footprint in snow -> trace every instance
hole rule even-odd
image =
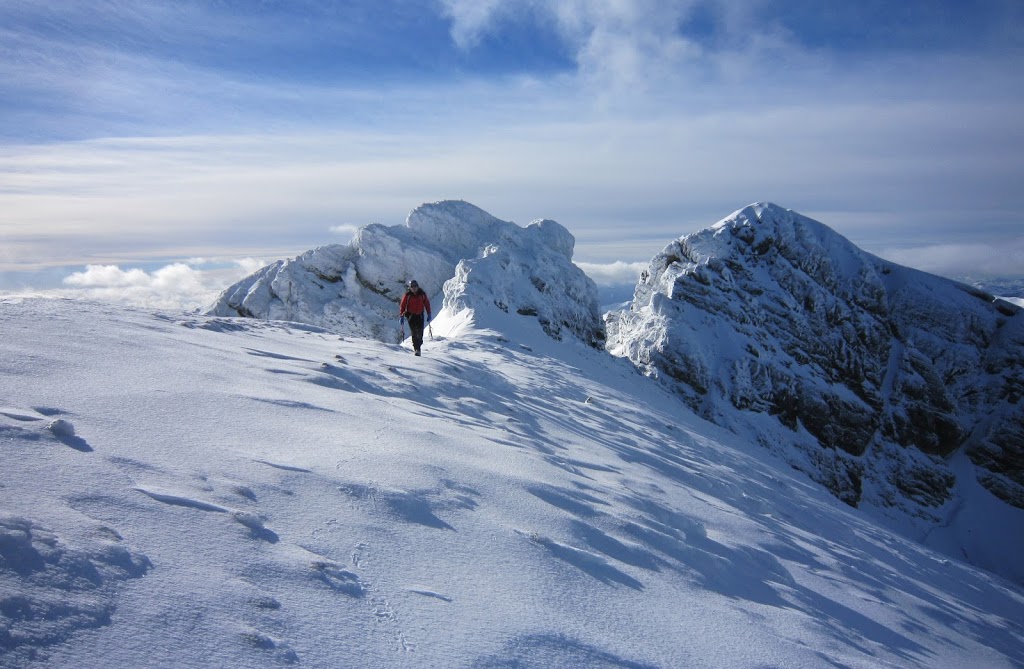
[[[249,629],[241,632],[240,637],[242,643],[255,649],[266,651],[273,651],[279,660],[287,664],[295,664],[301,662],[298,654],[291,648],[287,642],[277,639],[257,630]]]
[[[163,471],[161,469],[151,464],[130,458],[121,456],[108,456],[107,461],[131,473],[150,473]]]
[[[280,610],[282,607],[281,603],[274,597],[267,595],[257,597],[250,600],[249,604],[259,610],[269,611]]]
[[[316,560],[311,564],[311,568],[319,578],[329,585],[334,590],[355,598],[363,598],[365,594],[365,589],[357,574],[342,567],[333,561],[325,560]]]
[[[257,502],[258,499],[255,493],[250,487],[240,484],[236,484],[231,487],[231,492],[252,502]]]

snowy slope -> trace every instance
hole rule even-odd
[[[349,338],[293,323],[140,311],[73,301],[0,300],[0,666],[7,667],[651,667],[1012,667],[1024,665],[1024,594],[1018,586],[904,539],[844,505],[762,448],[700,419],[631,365],[570,338],[552,339],[537,319],[491,307],[450,310],[438,318],[422,359],[396,344]]]
[[[1024,474],[1024,311],[969,286],[903,267],[865,253],[821,223],[771,204],[756,204],[739,211],[715,225],[669,244],[644,274],[628,310],[608,316],[609,349],[661,380],[701,415],[763,444],[833,491],[838,498],[866,510],[915,537],[1024,583]]]

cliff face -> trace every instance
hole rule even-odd
[[[947,514],[958,482],[952,462],[961,453],[969,457],[977,481],[1003,501],[1024,509],[1024,316],[1021,309],[965,285],[890,263],[864,252],[821,223],[768,203],[745,208],[710,228],[674,241],[653,259],[642,276],[629,309],[607,316],[609,349],[674,388],[687,404],[706,418],[737,430],[752,429],[760,440],[851,505],[901,509],[915,516],[940,522]]]

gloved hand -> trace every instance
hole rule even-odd
[[[428,312],[426,315],[426,322],[430,322],[432,318],[432,315]]]

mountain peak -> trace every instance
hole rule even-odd
[[[843,261],[835,269],[858,269],[867,262],[873,263],[880,260],[861,250],[840,234],[826,225],[792,210],[770,203],[754,203],[731,214],[706,230],[686,237],[691,243],[698,244],[706,237],[738,242],[733,246],[715,247],[716,255],[721,256],[740,254],[754,257],[767,256],[764,260],[773,261],[778,257],[773,250],[792,262],[797,262],[801,256],[811,255],[819,261],[828,260],[835,266],[837,261]],[[724,232],[729,232],[732,236],[725,236]]]
[[[793,211],[770,202],[756,202],[734,212],[711,227],[715,229],[736,223],[747,224],[771,223],[788,215],[795,215]]]
[[[494,237],[496,229],[509,224],[494,217],[482,209],[463,200],[445,200],[419,205],[408,214],[405,225],[425,241],[429,241],[437,246],[447,248],[460,252],[478,245],[481,239]]]
[[[948,460],[961,452],[977,467],[976,478],[997,498],[1024,509],[1024,414],[1019,401],[1024,381],[1024,314],[961,284],[894,264],[866,253],[824,224],[773,204],[757,203],[740,210],[707,229],[677,239],[656,255],[643,273],[628,311],[606,316],[610,349],[669,386],[697,413],[770,446],[850,505],[874,509],[882,516],[917,525],[922,534],[949,522],[962,492],[973,484],[974,475],[959,478]],[[973,548],[980,553],[982,541],[976,535]]]

